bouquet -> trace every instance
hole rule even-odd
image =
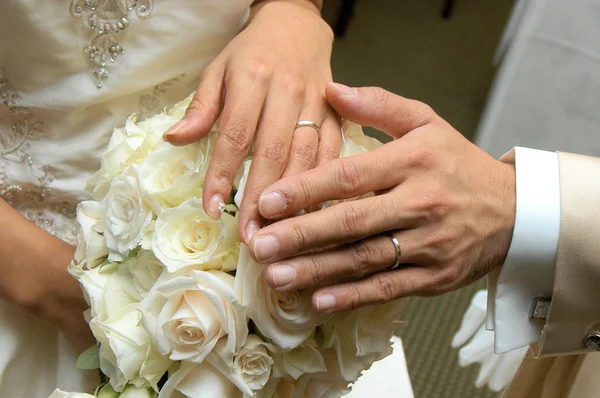
[[[115,129],[101,161],[101,168],[90,180],[87,187],[94,199],[80,203],[76,217],[80,226],[76,255],[68,270],[81,284],[90,307],[85,316],[98,343],[79,357],[78,368],[100,370],[101,382],[92,396],[103,397],[174,397],[213,398],[217,397],[298,398],[339,397],[349,392],[353,382],[376,361],[391,353],[391,339],[404,304],[403,300],[331,316],[316,312],[311,305],[311,292],[277,292],[269,288],[263,276],[265,266],[256,262],[237,235],[237,215],[252,157],[250,153],[237,177],[233,193],[220,219],[214,220],[204,212],[201,200],[204,179],[217,134],[218,126],[202,141],[183,147],[176,147],[162,141],[162,134],[183,117],[191,96],[168,111],[139,122],[134,115],[129,117],[124,127]],[[364,135],[361,127],[344,121],[342,157],[368,151],[381,143]],[[69,393],[56,390],[51,397],[92,397],[87,394]]]

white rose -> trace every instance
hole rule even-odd
[[[214,220],[205,213],[200,199],[191,199],[172,209],[165,209],[157,218],[153,236],[152,249],[157,257],[167,268],[171,272],[193,265],[196,269],[207,270],[219,270],[230,271],[235,269],[239,247],[239,239],[237,231],[237,223],[235,217],[227,213],[223,213],[220,219]]]
[[[141,250],[136,256],[128,259],[120,265],[118,270],[125,278],[130,276],[132,283],[123,287],[129,295],[139,300],[143,299],[152,288],[158,279],[164,269],[164,265],[157,259],[151,251]]]
[[[133,166],[112,181],[108,192],[100,204],[104,213],[106,228],[104,235],[109,251],[109,261],[122,261],[128,253],[140,243],[142,230],[152,221],[153,214],[148,204],[142,199],[135,175],[137,169]]]
[[[155,151],[149,154],[140,165],[138,173],[139,184],[144,196],[158,215],[165,208],[172,208],[191,198],[201,198],[204,180],[209,161],[215,135],[211,135],[208,139],[204,139],[199,142],[184,146],[175,146],[163,141],[159,143]]]
[[[271,373],[272,366],[274,362],[269,353],[270,348],[272,352],[273,347],[256,335],[253,334],[248,336],[245,344],[237,354],[234,361],[234,366],[237,373],[241,374],[244,380],[252,390],[261,390],[269,380]]]
[[[311,292],[278,292],[272,289],[267,285],[264,275],[265,266],[256,262],[252,257],[247,246],[241,245],[235,281],[236,295],[247,309],[249,318],[253,320],[255,324],[262,334],[272,340],[275,344],[284,349],[292,349],[297,347],[313,334],[317,325],[324,323],[328,316],[315,311],[311,305]]]
[[[138,123],[139,128],[143,129],[147,134],[156,136],[161,138],[167,130],[168,130],[176,123],[181,119],[167,113],[159,113],[142,121]]]
[[[106,312],[104,296],[106,287],[112,275],[116,270],[119,265],[112,263],[90,269],[83,269],[84,263],[71,262],[68,269],[69,273],[81,283],[85,299],[90,306],[90,314],[92,318],[101,315],[106,317]]]
[[[139,301],[133,275],[129,274],[129,266],[112,263],[89,270],[85,270],[72,266],[70,270],[82,284],[89,298],[91,306],[91,317],[90,326],[95,337],[101,345],[99,352],[101,369],[110,379],[110,384],[116,391],[120,391],[126,384],[130,383],[140,388],[150,386],[157,390],[157,383],[172,364],[168,357],[160,354],[155,348],[148,333],[141,323],[141,314],[137,309]]]
[[[83,393],[71,392],[72,393],[66,392],[65,392],[57,388],[49,397],[50,398],[97,398],[93,395]]]
[[[79,230],[77,240],[77,247],[74,258],[78,262],[85,262],[88,269],[94,268],[106,260],[109,252],[103,235],[105,228],[104,215],[101,207],[99,203],[94,201],[84,201],[78,205],[76,218],[79,224]]]
[[[301,376],[295,384],[294,397],[313,398],[338,398],[350,392],[349,382],[345,380],[340,371],[339,365],[334,351],[330,349],[322,349],[320,351],[324,360],[327,371],[318,373],[306,373]]]
[[[400,299],[381,305],[364,307],[345,313],[337,314],[326,323],[320,327],[324,335],[324,347],[335,349],[341,373],[345,380],[352,382],[356,380],[362,371],[369,368],[372,363],[389,355],[392,351],[390,340],[400,323],[398,320],[406,305],[406,299]]]
[[[383,144],[372,137],[365,135],[360,125],[344,119],[342,123],[343,139],[342,148],[340,157],[346,157],[363,153],[377,148]]]
[[[247,321],[244,309],[235,297],[233,289],[234,277],[221,271],[191,271],[188,277],[163,273],[154,287],[139,306],[143,314],[143,323],[151,335],[159,351],[164,354],[170,354],[171,360],[199,363],[212,351],[219,341],[224,342],[223,353],[233,361],[233,356],[243,345],[248,334]]]
[[[93,194],[93,198],[99,201],[105,196],[111,181],[128,167],[137,150],[145,143],[146,148],[148,147],[150,142],[158,142],[158,138],[145,142],[148,136],[148,132],[137,124],[137,119],[135,115],[130,115],[126,122],[125,127],[114,129],[107,150],[101,157],[101,165],[100,170],[91,177],[87,184],[86,189]],[[140,157],[138,152],[137,157]]]
[[[314,338],[310,337],[304,343],[292,350],[279,352],[275,357],[276,362],[275,375],[276,378],[287,377],[289,376],[295,380],[299,379],[302,375],[309,373],[317,373],[327,371],[323,358],[317,347]]]
[[[140,388],[133,386],[126,386],[123,390],[119,395],[119,398],[156,398],[158,395],[154,390],[146,388]]]
[[[185,362],[181,362],[179,370],[172,374],[160,391],[159,398],[170,398],[177,392],[189,398],[214,398],[218,397],[237,398],[248,398],[254,396],[253,392],[245,382],[240,374],[236,373],[227,354],[223,355],[223,351],[228,351],[224,348],[226,343],[222,340],[208,356],[201,363]]]

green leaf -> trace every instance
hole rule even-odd
[[[82,353],[78,358],[75,367],[80,370],[91,370],[100,368],[99,353],[99,345],[94,345]]]

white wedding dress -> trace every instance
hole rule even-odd
[[[99,168],[100,155],[106,147],[113,127],[123,125],[127,114],[136,113],[142,118],[153,114],[183,98],[197,87],[200,72],[243,27],[247,19],[251,0],[75,0],[52,1],[31,0],[1,0],[0,5],[0,196],[33,222],[52,234],[70,243],[74,243],[75,231],[74,216],[76,205],[87,196],[84,190],[86,180]],[[97,382],[95,373],[75,371],[74,364],[79,351],[63,336],[42,323],[0,301],[0,397],[47,398],[57,386],[66,391],[91,391]],[[412,397],[401,342],[397,341],[393,355],[380,363],[361,380],[352,396]]]

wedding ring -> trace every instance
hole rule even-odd
[[[318,133],[320,130],[320,126],[313,122],[308,120],[301,120],[299,121],[298,121],[295,127],[295,129],[297,129],[301,127],[309,127],[314,129]]]
[[[386,233],[386,237],[387,235],[391,240],[395,247],[396,253],[396,257],[394,262],[391,266],[386,269],[388,270],[393,270],[399,267],[400,266],[401,258],[401,253],[402,255],[400,244],[397,238],[391,233]]]

